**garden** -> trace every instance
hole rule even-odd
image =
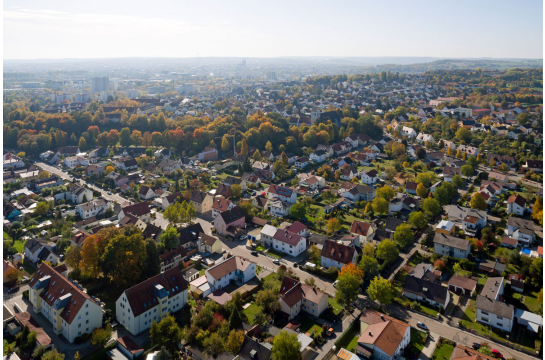
[[[454,342],[447,340],[441,337],[437,343],[434,353],[432,355],[432,360],[437,360],[450,359],[450,357],[453,351],[456,344]]]

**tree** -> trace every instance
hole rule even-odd
[[[235,308],[232,312],[230,317],[229,318],[229,328],[232,329],[238,328],[242,322],[242,319],[238,309]]]
[[[176,228],[169,225],[166,230],[164,230],[162,234],[160,236],[160,240],[161,242],[167,250],[171,250],[176,248],[178,244],[178,239],[179,237],[178,232]]]
[[[420,198],[425,198],[428,196],[429,192],[429,190],[425,187],[423,183],[419,183],[416,191],[418,196],[422,197]]]
[[[244,332],[243,330],[231,330],[227,339],[225,346],[225,350],[234,355],[238,354],[242,346],[245,337]]]
[[[209,356],[215,357],[224,351],[224,338],[218,333],[220,332],[213,332],[215,333],[211,333],[208,337],[204,339],[203,344],[204,349],[206,354],[211,355]]]
[[[334,218],[330,218],[327,223],[327,229],[332,233],[334,233],[338,231],[341,227],[341,225],[338,219]]]
[[[67,250],[66,252],[65,261],[67,265],[74,269],[79,269],[81,259],[82,259],[81,251],[82,251],[80,247],[78,246],[71,245]]]
[[[172,355],[164,346],[159,350],[158,354],[154,357],[154,360],[156,359],[159,360],[172,360]]]
[[[159,252],[156,244],[154,240],[150,238],[145,239],[145,244],[146,256],[144,260],[143,267],[143,274],[145,278],[149,278],[160,273],[161,268],[160,263],[161,265],[161,260],[159,256]],[[184,262],[179,262],[182,264]]]
[[[257,293],[255,303],[262,308],[263,312],[270,315],[274,315],[275,312],[280,309],[280,305],[277,298],[277,295],[274,289],[266,289]]]
[[[301,344],[295,334],[291,334],[286,331],[280,331],[280,333],[273,339],[273,343],[271,355],[274,360],[301,360],[301,354],[300,350]]]
[[[473,209],[484,210],[482,211],[486,210],[487,206],[487,203],[479,192],[476,192],[472,197],[470,203],[470,207]]]
[[[84,137],[82,137],[84,136],[80,137],[78,144],[78,148],[81,150],[85,150],[87,147],[87,143]]]
[[[59,353],[57,349],[54,349],[54,350],[46,352],[42,357],[42,360],[64,360],[66,355]]]
[[[289,165],[289,160],[285,152],[283,151],[281,154],[281,160],[287,168]]]
[[[441,271],[445,268],[445,264],[443,260],[439,259],[437,259],[434,264],[435,267],[440,271]]]
[[[249,155],[248,154],[248,146],[246,141],[247,140],[243,138],[241,145],[241,154],[245,156]]]
[[[232,197],[235,198],[239,198],[241,195],[242,190],[240,185],[236,184],[232,184],[230,188]]]
[[[350,274],[356,276],[357,278],[361,280],[363,278],[364,274],[362,270],[358,268],[355,264],[351,263],[344,265],[339,273],[339,276],[342,276],[344,274]]]
[[[474,175],[474,168],[469,165],[463,165],[461,168],[461,172],[463,176],[470,177]]]
[[[531,218],[537,221],[541,225],[543,225],[543,203],[542,198],[538,196],[533,207],[532,212]]]
[[[367,288],[367,292],[370,299],[379,303],[382,305],[390,304],[394,296],[394,290],[389,280],[382,278],[375,277],[370,283],[369,287]]]
[[[140,232],[130,236],[118,235],[113,237],[105,248],[103,255],[101,256],[101,260],[103,273],[107,276],[111,276],[116,285],[122,288],[126,288],[138,281],[141,275],[143,262],[146,255],[145,245],[143,237]]]
[[[222,139],[221,145],[221,149],[223,152],[227,152],[231,149],[231,145],[228,139],[224,136]]]
[[[262,156],[259,151],[260,150],[256,150],[253,155],[253,160],[257,161],[261,161],[262,160]]]
[[[274,174],[280,178],[281,180],[287,173],[287,168],[285,164],[282,161],[278,160],[274,163],[273,170]]]
[[[51,176],[49,172],[47,171],[40,171],[38,175],[38,179],[46,179],[50,177]]]
[[[105,174],[107,175],[115,170],[116,169],[112,166],[106,166],[105,170]]]
[[[386,185],[382,187],[381,187],[376,190],[376,196],[380,198],[386,199],[388,201],[392,199],[395,195],[395,194],[394,190],[390,187]]]
[[[399,256],[399,251],[396,245],[393,241],[386,239],[379,243],[379,244],[376,249],[376,253],[377,257],[385,261],[389,264]]]
[[[372,214],[373,210],[372,203],[370,202],[368,202],[365,208],[364,212],[369,218]]]
[[[37,345],[32,353],[32,358],[35,360],[41,360],[46,351],[46,347],[42,345]]]
[[[88,236],[84,241],[82,248],[81,255],[80,268],[83,274],[87,275],[93,278],[97,277],[100,271],[99,266],[99,256],[96,244],[96,240],[95,236]]]
[[[34,213],[35,214],[39,216],[45,216],[49,209],[49,206],[46,202],[42,201],[36,205],[36,207]]]
[[[299,220],[304,217],[305,217],[306,213],[306,208],[304,204],[300,203],[294,203],[290,209],[290,216],[294,219]]]
[[[314,277],[308,277],[310,278],[306,278],[304,282],[308,285],[313,287],[316,286],[316,282]]]
[[[172,315],[168,315],[162,319],[158,324],[153,320],[150,330],[150,335],[152,344],[159,346],[165,346],[170,352],[174,352],[178,351],[178,345],[182,338],[182,332],[175,319]]]
[[[363,255],[359,263],[358,262],[358,267],[363,271],[365,280],[368,281],[375,277],[379,275],[380,271],[379,265],[377,260],[373,257],[365,255]]]
[[[388,212],[388,202],[386,199],[379,197],[375,197],[372,202],[372,206],[375,213],[382,214],[384,214]]]
[[[269,141],[268,140],[265,146],[265,150],[271,152],[272,152],[273,149],[272,145],[273,144]]]
[[[131,134],[131,143],[136,146],[140,146],[141,145],[143,141],[142,134],[141,132],[137,130],[133,130]]]
[[[123,146],[130,146],[132,141],[131,136],[130,129],[126,127],[124,128],[122,128],[120,134],[120,145]]]
[[[414,227],[418,229],[422,229],[428,224],[428,220],[427,220],[422,212],[418,211],[414,212],[409,215],[409,223]]]
[[[111,327],[109,325],[105,328],[96,328],[93,332],[91,336],[91,340],[90,341],[93,346],[100,348],[104,348],[110,339],[113,331]]]
[[[307,251],[309,255],[310,260],[316,264],[320,264],[321,256],[321,250],[315,245],[311,245],[308,249]]]
[[[335,298],[343,305],[347,306],[357,299],[359,293],[359,289],[362,279],[356,275],[350,272],[346,272],[337,277],[337,282]],[[363,276],[363,272],[355,267]]]
[[[453,176],[452,183],[457,189],[459,189],[463,188],[465,184],[463,179],[458,175],[457,174]]]
[[[403,223],[405,224],[400,224],[396,229],[394,233],[394,239],[402,248],[406,248],[407,245],[411,244],[414,240],[414,234],[412,230],[411,229],[410,225]]]

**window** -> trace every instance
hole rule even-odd
[[[90,323],[89,322],[89,320],[86,320],[86,324]]]
[[[503,317],[497,315],[497,320],[503,320]]]
[[[81,336],[81,331],[79,331],[78,334],[78,336]]]
[[[86,316],[90,315],[89,314],[89,312],[86,312]],[[130,313],[130,310],[129,311]]]
[[[81,328],[81,324],[78,324],[78,328]]]
[[[501,323],[497,323],[497,326],[502,327],[503,327],[503,324]]]
[[[485,311],[482,311],[481,309],[481,314],[484,315],[489,315],[489,313]]]

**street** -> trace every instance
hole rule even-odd
[[[73,177],[69,174],[61,171],[62,170],[50,165],[46,164],[42,162],[36,162],[36,166],[40,167],[43,170],[48,172],[53,175],[53,174],[65,180],[72,181]],[[122,204],[128,200],[117,194],[112,193],[110,196],[107,192],[107,190],[101,189],[94,185],[87,182],[85,183],[90,189],[101,192],[103,198],[109,201],[114,201],[118,203],[118,204]],[[79,181],[81,180],[75,179]]]

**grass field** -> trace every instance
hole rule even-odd
[[[410,357],[417,357],[422,351],[424,347],[425,341],[427,335],[423,332],[411,327],[410,332],[410,343],[408,347],[408,352],[410,353]]]
[[[524,297],[524,304],[529,310],[530,311],[534,313],[537,313],[540,305],[537,301],[537,298],[538,292],[534,291],[535,292],[531,292]]]
[[[349,351],[355,353],[355,349],[357,345],[357,341],[359,337],[358,333],[359,327],[360,326],[355,326],[344,336],[343,341],[339,342],[337,346],[338,349],[343,348],[344,348]]]
[[[301,317],[299,321],[301,325],[300,328],[301,332],[305,333],[309,333],[322,334],[323,330],[320,323],[317,322],[307,317]]]
[[[433,358],[438,359],[450,359],[450,357],[455,347],[447,343],[443,343],[442,346],[437,346],[433,354]]]
[[[24,242],[20,240],[16,240],[13,245],[17,250],[19,253],[23,253],[24,249]]]
[[[329,299],[329,303],[331,306],[335,315],[337,315],[342,312],[343,308],[338,302],[335,298],[330,297]]]
[[[257,313],[261,311],[261,309],[258,305],[254,304],[251,304],[248,308],[244,310],[244,314],[246,315],[248,322],[248,323],[252,324],[254,318]]]

